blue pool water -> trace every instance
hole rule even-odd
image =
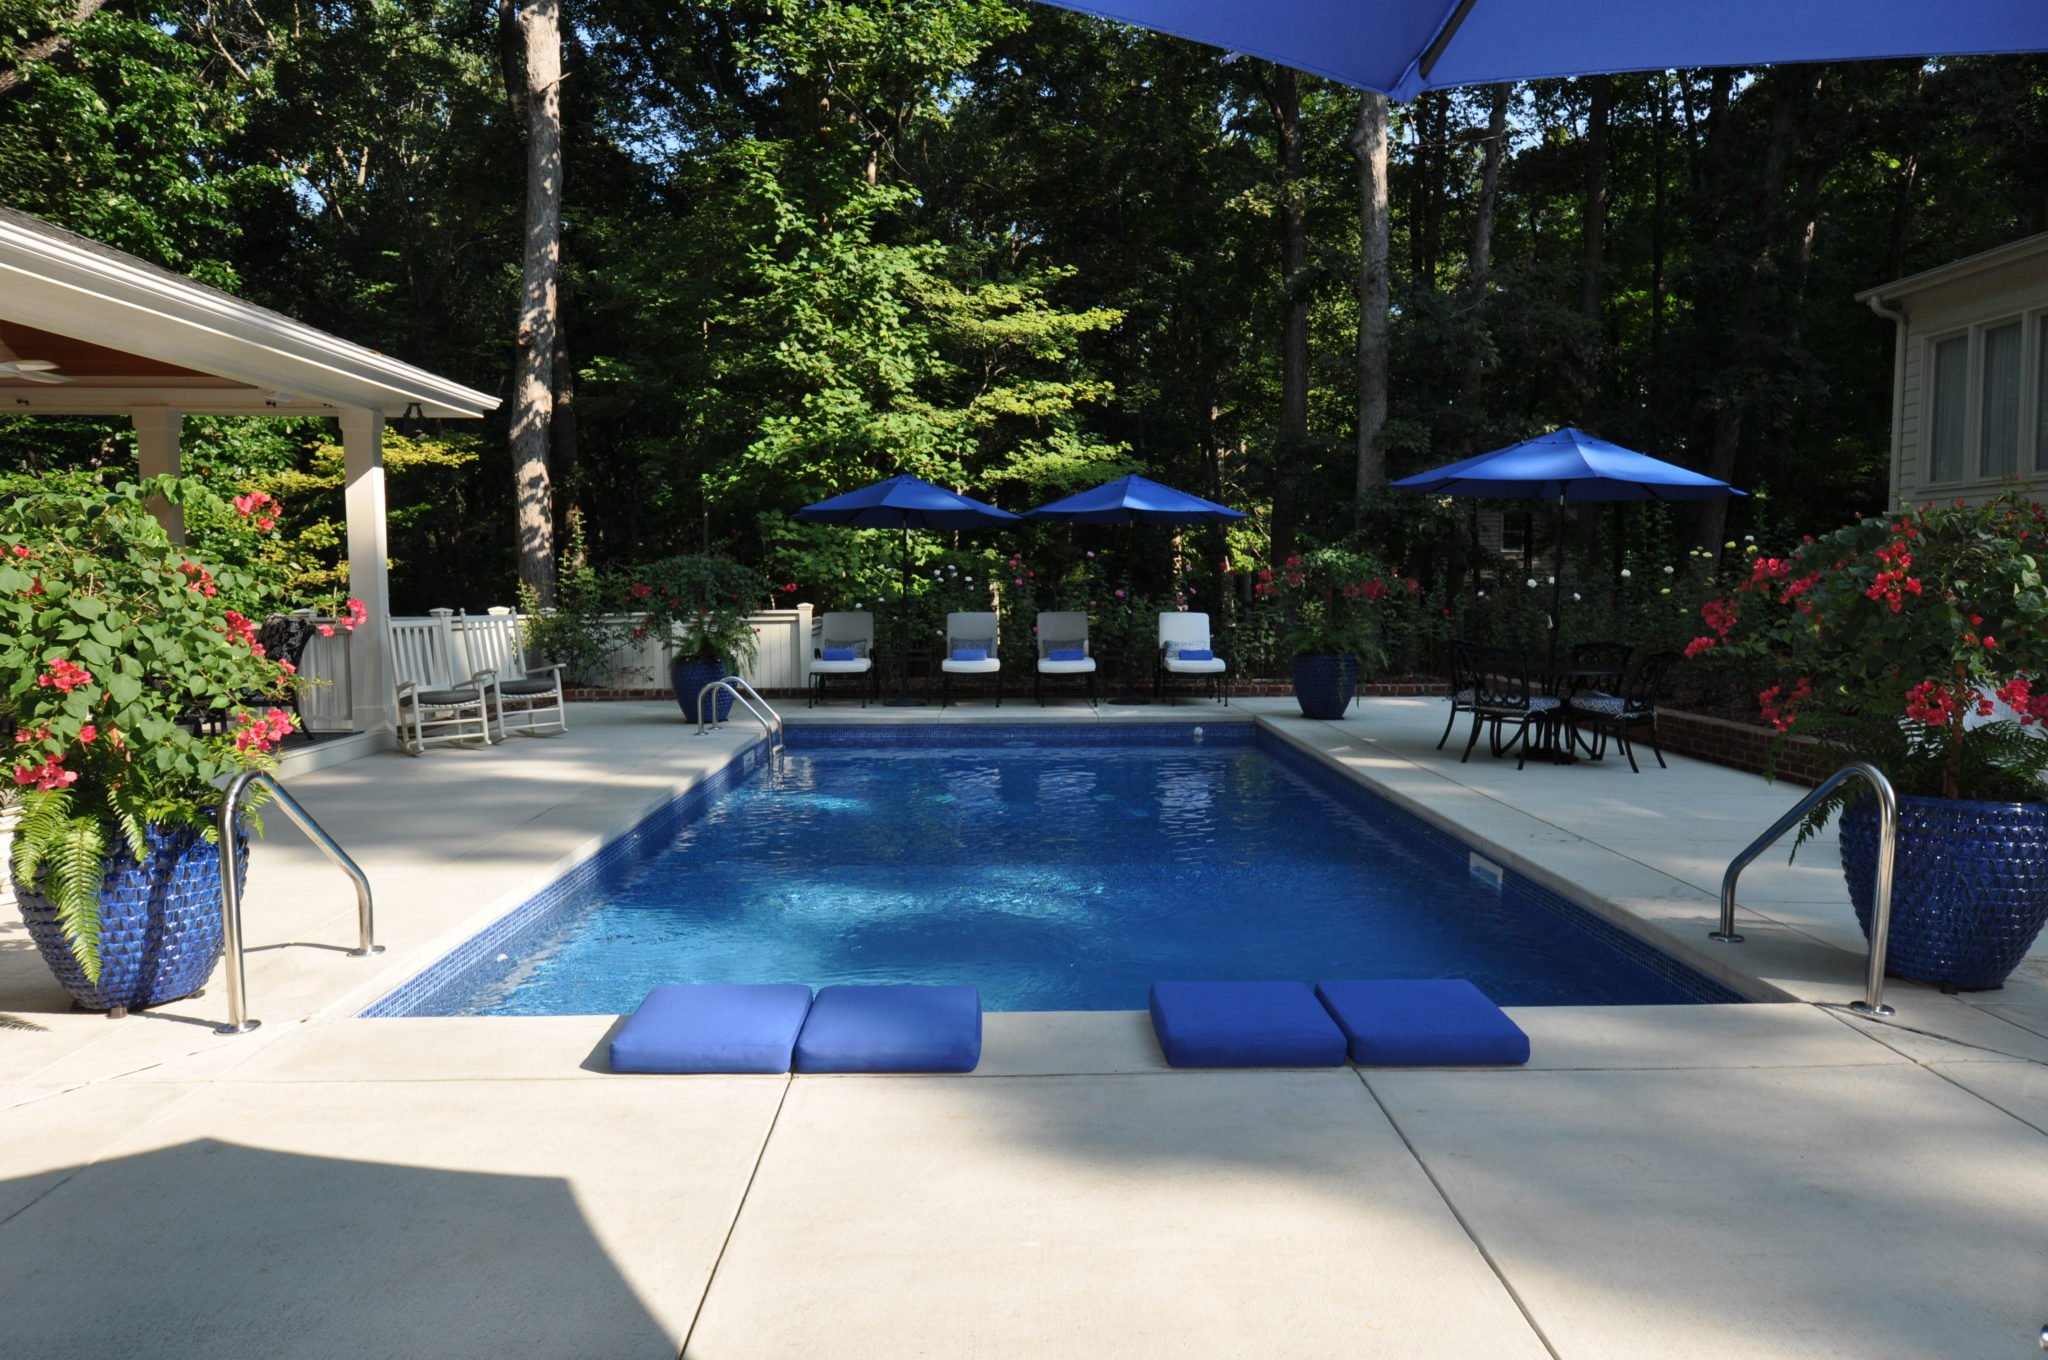
[[[992,1010],[1142,1009],[1152,979],[1467,976],[1505,1005],[1681,1003],[1713,996],[1703,979],[1511,876],[1505,888],[1476,880],[1461,848],[1247,728],[1215,724],[1201,743],[1046,745],[1040,736],[955,731],[954,745],[839,745],[859,734],[801,735],[779,768],[765,768],[647,846],[591,892],[562,904],[506,954],[472,959],[416,1013],[514,1015],[630,1012],[653,986],[669,982],[970,983]]]

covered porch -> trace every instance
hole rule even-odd
[[[346,684],[346,736],[322,743],[320,764],[391,745],[393,738],[387,503],[383,440],[387,419],[478,419],[497,408],[499,400],[19,212],[0,206],[0,411],[22,416],[126,418],[133,426],[142,477],[181,472],[181,436],[185,416],[332,417],[339,425],[345,465],[346,559],[350,593],[365,603],[373,625],[351,636],[333,681]],[[165,504],[156,511],[175,541],[183,542],[182,512]]]

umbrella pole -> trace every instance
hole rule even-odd
[[[1554,528],[1554,546],[1552,575],[1553,597],[1550,614],[1548,664],[1554,668],[1557,663],[1558,640],[1561,620],[1561,589],[1563,572],[1565,492],[1561,481],[1557,501]]]
[[[894,695],[885,701],[885,706],[900,707],[921,706],[921,701],[910,696],[908,689],[908,660],[910,647],[911,627],[909,594],[911,569],[908,532],[909,526],[906,520],[901,529],[901,567],[899,605],[899,647],[897,659],[897,682]]]

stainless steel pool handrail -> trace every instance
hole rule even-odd
[[[737,676],[727,676],[702,686],[697,697],[698,726],[696,735],[702,735],[715,720],[707,720],[706,702],[713,690],[725,689],[757,720],[761,722],[769,742],[771,756],[780,756],[785,748],[783,717],[746,680]]]
[[[366,874],[323,827],[266,771],[248,771],[235,778],[225,789],[218,820],[218,831],[226,973],[230,1020],[213,1031],[220,1035],[243,1034],[259,1028],[261,1022],[248,1018],[241,920],[241,891],[236,872],[234,830],[241,800],[251,783],[261,783],[271,794],[276,804],[316,847],[352,879],[358,900],[359,946],[347,952],[350,957],[364,957],[383,952],[383,947],[375,944],[372,892]]]
[[[1895,1011],[1882,1000],[1892,896],[1898,820],[1897,794],[1884,774],[1873,765],[1860,762],[1843,767],[1813,789],[1729,863],[1722,882],[1720,928],[1709,933],[1710,938],[1720,943],[1740,944],[1745,938],[1734,930],[1737,880],[1744,869],[1843,783],[1859,777],[1870,784],[1878,800],[1880,818],[1872,918],[1870,927],[1865,999],[1848,1003],[1849,1010],[1872,1016],[1890,1016]]]

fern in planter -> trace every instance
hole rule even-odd
[[[160,478],[103,489],[56,488],[15,495],[0,504],[0,717],[12,731],[3,762],[20,810],[9,859],[16,887],[49,902],[83,977],[96,982],[101,970],[101,898],[106,867],[121,849],[139,865],[151,856],[151,830],[187,829],[210,837],[221,784],[243,770],[274,767],[272,752],[293,725],[282,703],[293,679],[289,667],[264,657],[254,622],[224,602],[250,587],[232,568],[212,569],[172,543],[146,504],[152,496],[178,506],[204,506],[216,500],[203,484],[191,479]],[[226,713],[225,731],[201,737],[189,725],[194,714]]]

